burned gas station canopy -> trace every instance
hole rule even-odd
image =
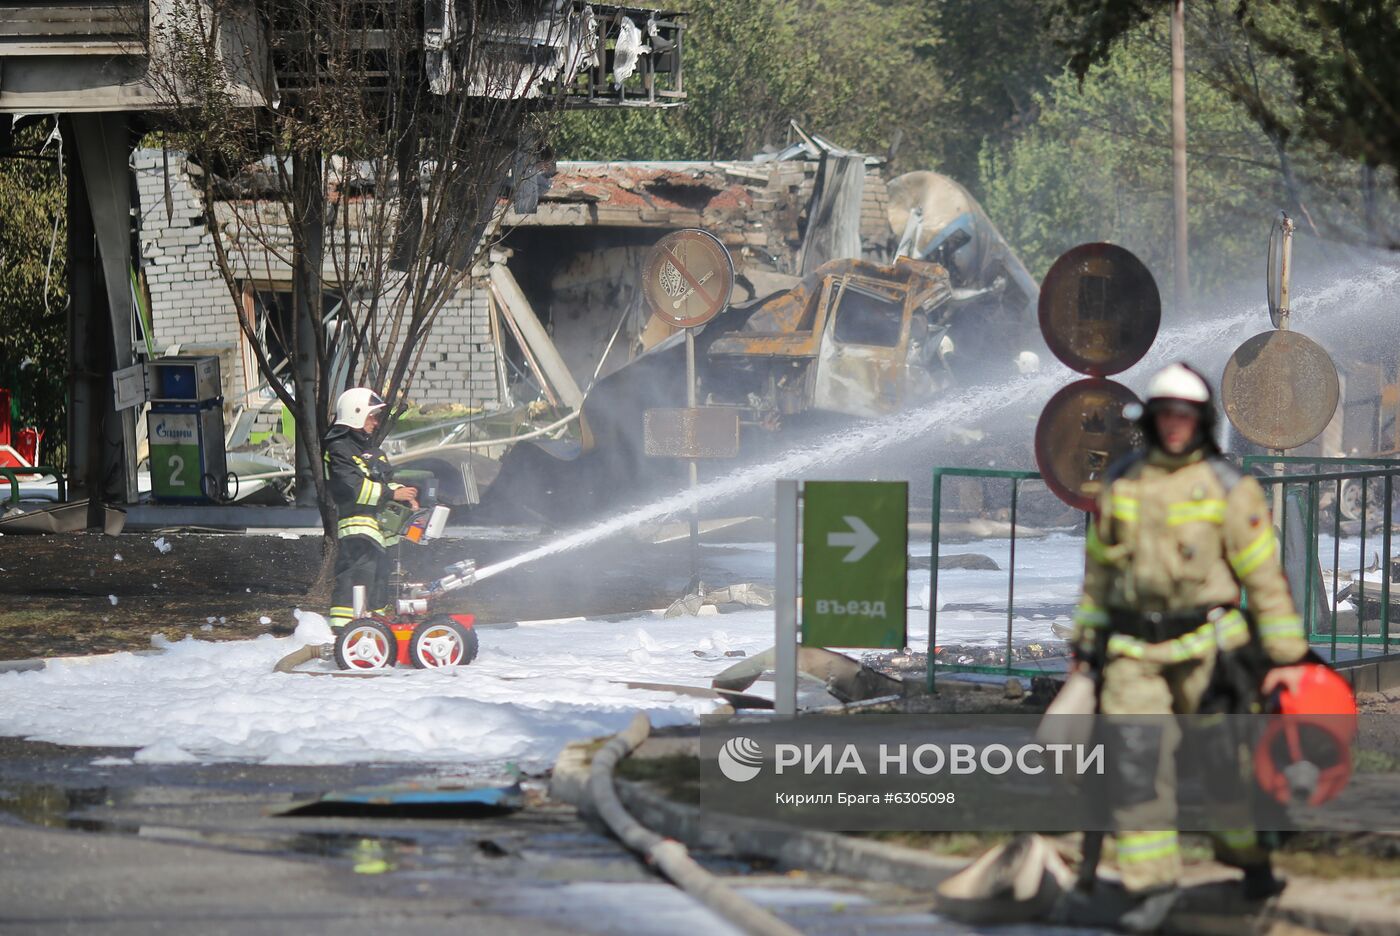
[[[474,36],[472,24],[481,18],[465,0],[403,5],[396,10],[372,1],[363,4],[351,46],[362,51],[365,68],[389,68],[377,57],[403,40],[403,30],[411,31],[420,54],[418,64],[430,93],[506,99],[557,98],[567,107],[670,107],[682,104],[682,18],[657,8],[588,3],[583,0],[521,2],[518,15],[499,16]],[[177,53],[179,24],[190,22],[191,10],[205,6],[169,0],[108,0],[99,4],[73,0],[0,0],[0,111],[32,113],[159,110],[170,105],[170,88],[158,88],[152,71]],[[216,50],[233,104],[277,107],[325,76],[306,74],[306,57],[294,53],[311,42],[303,6],[264,0],[232,0],[217,5]],[[480,48],[473,71],[464,49]]]

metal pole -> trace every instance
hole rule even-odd
[[[1176,307],[1180,312],[1190,308],[1190,292],[1188,262],[1186,122],[1185,97],[1184,0],[1174,0],[1171,21],[1172,150],[1175,218],[1175,285]]]
[[[940,524],[941,510],[942,470],[936,467],[933,471],[932,490],[932,510],[930,572],[931,577],[928,615],[929,627],[927,658],[927,688],[930,693],[934,692],[935,684],[936,641],[938,606],[939,557],[941,546]]]
[[[697,406],[696,369],[694,331],[688,328],[685,332],[686,360],[687,405],[693,411]],[[699,583],[699,525],[698,502],[692,502],[689,521],[690,551],[690,559],[692,578],[690,591],[697,591]],[[698,465],[696,459],[690,458],[688,468],[690,489],[693,493],[698,486]]]
[[[1290,218],[1284,213],[1281,227],[1283,234],[1283,247],[1281,252],[1280,273],[1279,308],[1280,330],[1289,330],[1290,302],[1291,254],[1294,225]]]
[[[1016,548],[1016,537],[1019,482],[1014,477],[1011,481],[1010,534],[1008,573],[1008,596],[1005,671],[1010,674],[1012,666],[1014,603]]]
[[[1334,502],[1334,531],[1333,594],[1332,599],[1330,655],[1327,662],[1335,662],[1337,655],[1340,556],[1342,479],[1338,478],[1336,485],[1336,494]]]
[[[1393,473],[1387,473],[1384,477],[1384,507],[1383,511],[1384,525],[1382,554],[1381,617],[1380,625],[1381,629],[1382,655],[1389,655],[1389,617],[1391,574],[1390,575],[1392,539],[1393,511]]]
[[[1358,617],[1357,650],[1357,659],[1361,658],[1364,654],[1365,627],[1366,563],[1366,532],[1368,517],[1368,495],[1369,478],[1363,474],[1359,479],[1361,483],[1360,530],[1360,550],[1357,608]]]
[[[799,483],[794,480],[778,480],[776,484],[775,653],[775,691],[774,712],[780,716],[793,716],[796,712],[797,652],[798,550],[798,513]]]
[[[1304,542],[1305,558],[1305,579],[1303,616],[1307,638],[1310,642],[1316,631],[1317,618],[1314,597],[1315,564],[1317,560],[1317,540],[1319,481],[1313,480],[1308,483],[1308,512],[1306,518],[1306,529]]]

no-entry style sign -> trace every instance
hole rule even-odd
[[[802,643],[807,646],[898,649],[906,646],[907,542],[907,482],[807,482],[803,485],[802,558]]]
[[[663,320],[677,327],[689,329],[705,324],[728,305],[733,289],[735,277],[732,259],[723,244],[713,235],[699,229],[686,229],[664,236],[652,249],[643,269],[643,292],[653,312]]]

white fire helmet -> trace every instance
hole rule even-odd
[[[1149,404],[1159,400],[1175,400],[1188,402],[1204,406],[1211,402],[1211,392],[1209,386],[1197,372],[1182,363],[1172,363],[1153,376],[1147,388],[1147,400]]]
[[[338,398],[335,411],[335,424],[347,426],[354,429],[363,429],[368,418],[371,414],[385,408],[386,404],[379,395],[369,388],[356,387],[345,390]]]

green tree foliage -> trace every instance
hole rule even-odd
[[[1393,183],[1400,187],[1400,68],[1396,68],[1396,51],[1400,46],[1400,5],[1393,0],[1282,0],[1275,2],[1236,0],[1228,4],[1235,19],[1262,50],[1287,67],[1299,107],[1294,127],[1341,156],[1363,159],[1373,167],[1387,167]],[[1054,0],[1046,5],[1069,51],[1072,71],[1083,80],[1093,66],[1106,62],[1118,45],[1132,38],[1141,26],[1167,13],[1173,0]],[[1231,92],[1247,105],[1253,96],[1252,88],[1240,85]],[[1201,3],[1212,6],[1212,0],[1188,0],[1187,10]]]
[[[555,149],[564,159],[736,159],[789,143],[790,119],[845,146],[880,155],[896,149],[897,162],[908,168],[924,168],[939,158],[945,133],[937,117],[945,92],[937,63],[938,41],[930,5],[910,0],[699,0],[688,5],[685,63],[686,107],[665,112],[575,113],[561,118]]]
[[[57,163],[57,140],[44,147],[49,125],[30,125],[16,133],[12,155],[0,155],[0,384],[14,394],[14,429],[35,425],[45,433],[41,455],[50,463],[65,436],[66,388],[66,259],[65,194]]]
[[[1187,95],[1191,277],[1198,292],[1229,283],[1239,272],[1256,270],[1272,216],[1281,208],[1288,210],[1304,233],[1344,242],[1377,239],[1396,222],[1395,199],[1385,192],[1367,191],[1365,167],[1298,129],[1304,120],[1286,63],[1262,50],[1256,36],[1234,17],[1232,0],[1187,4]],[[984,145],[979,178],[984,206],[1033,272],[1041,275],[1060,252],[1084,240],[1112,240],[1133,250],[1146,261],[1165,290],[1172,280],[1172,180],[1170,154],[1170,56],[1165,15],[1148,20],[1110,49],[1103,64],[1090,66],[1082,82],[1070,69],[1040,97],[1038,119],[1030,130],[1007,146]]]
[[[1067,58],[1045,16],[1042,0],[943,0],[929,5],[933,26],[940,40],[934,57],[944,85],[945,100],[931,118],[943,136],[938,145],[944,157],[940,165],[910,168],[934,168],[970,185],[975,183],[982,147],[1003,148],[1036,123],[1041,95],[1049,89],[1051,82],[1063,72]]]

